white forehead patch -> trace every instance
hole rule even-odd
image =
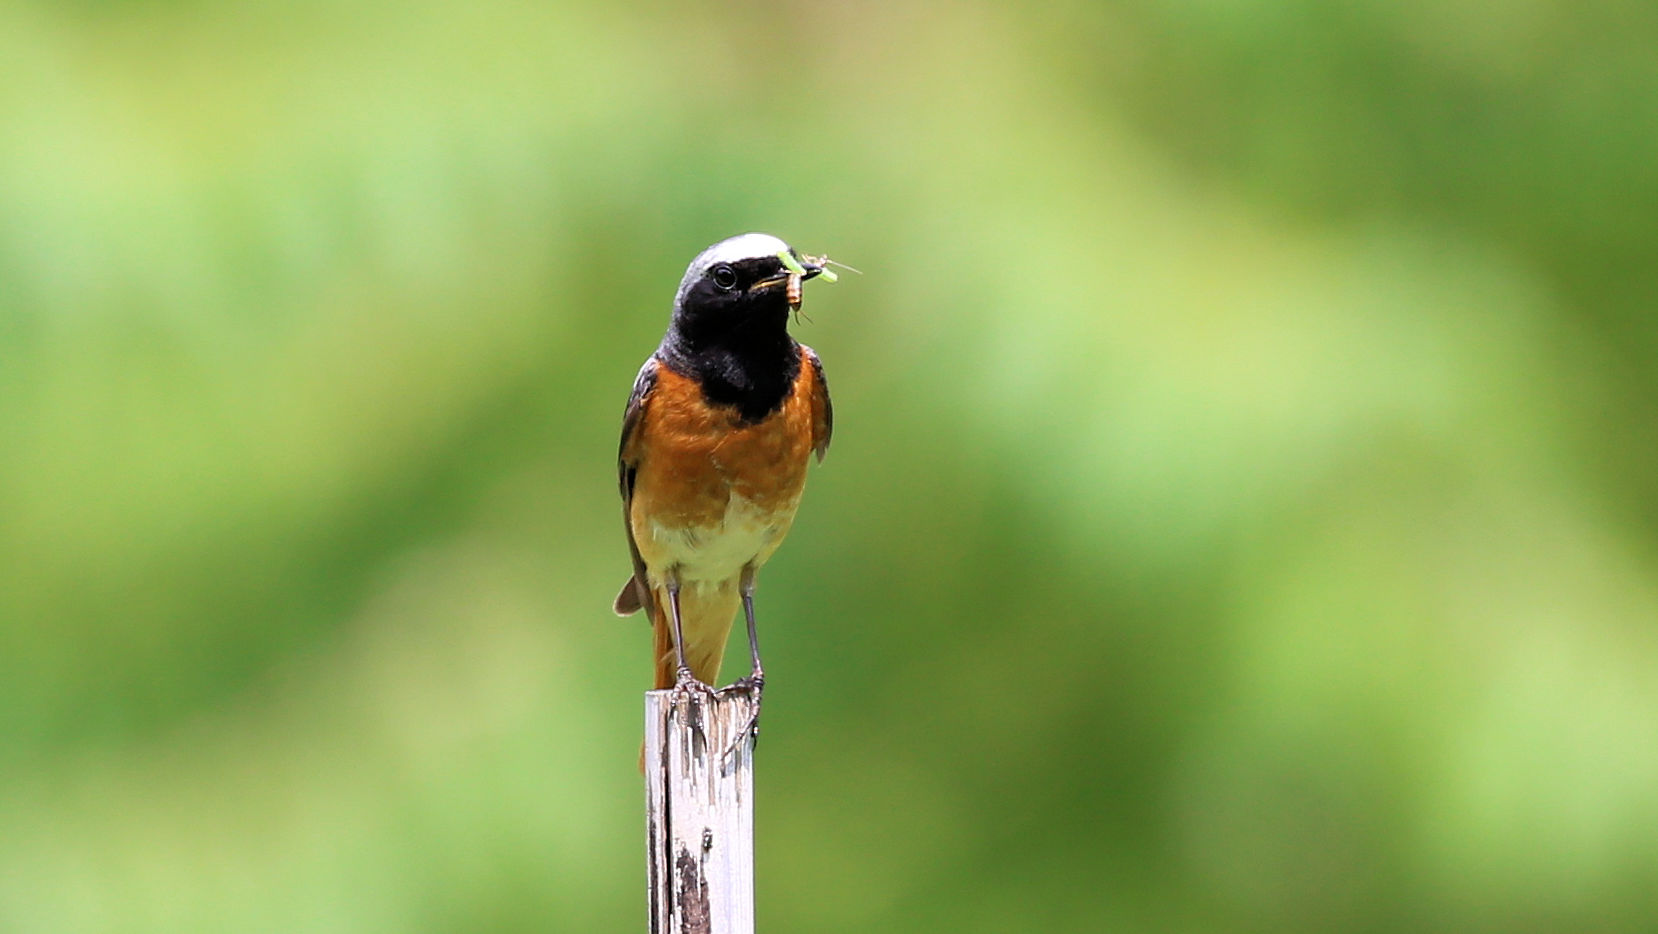
[[[772,256],[789,249],[788,245],[777,237],[762,233],[747,233],[726,239],[707,248],[694,260],[688,271],[705,270],[719,262],[732,263],[747,259]]]
[[[790,249],[785,242],[774,236],[762,233],[747,233],[726,239],[707,248],[690,263],[680,285],[677,300],[682,302],[689,289],[712,267],[720,263],[736,263],[746,259],[775,256],[780,252]]]

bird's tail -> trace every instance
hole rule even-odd
[[[680,594],[681,623],[684,635],[687,663],[696,679],[714,687],[734,618],[741,604],[741,597],[734,583],[728,586],[703,588],[694,586],[685,587]],[[653,594],[652,618],[656,689],[672,688],[676,682],[678,662],[675,649],[669,597],[665,588],[656,588]]]
[[[613,611],[619,616],[629,616],[639,611],[642,607],[642,590],[638,584],[636,576],[630,576],[619,592],[613,603]]]

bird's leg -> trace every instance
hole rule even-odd
[[[764,674],[759,650],[753,600],[756,572],[753,565],[744,567],[739,585],[746,622],[751,654],[751,674],[747,678],[739,679],[738,684],[762,687],[764,683]]]
[[[746,621],[751,653],[752,670],[749,676],[737,680],[733,686],[751,694],[754,702],[754,712],[744,732],[750,732],[757,738],[761,703],[765,679],[759,651],[753,601],[756,571],[752,564],[744,568],[739,584]]]
[[[676,694],[683,694],[691,690],[698,690],[711,694],[713,689],[696,678],[688,665],[684,644],[679,600],[680,584],[676,571],[670,571],[667,577],[667,585],[677,661],[677,668],[675,690]]]

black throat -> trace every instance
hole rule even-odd
[[[759,421],[779,409],[791,391],[801,367],[801,351],[786,329],[786,312],[773,321],[751,321],[740,327],[714,331],[677,318],[671,325],[656,355],[673,370],[695,379],[709,404],[736,407],[741,421],[748,423]]]

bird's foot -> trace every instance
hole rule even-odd
[[[690,694],[694,692],[702,694],[709,698],[713,698],[716,693],[714,688],[696,678],[688,667],[679,667],[677,671],[676,683],[673,689],[675,703],[687,700]]]
[[[736,692],[751,694],[757,704],[762,696],[765,683],[764,672],[758,672],[738,679],[732,683],[729,689]]]
[[[747,694],[752,700],[753,712],[743,730],[738,733],[739,740],[745,735],[752,736],[757,746],[759,731],[759,725],[765,679],[763,671],[756,670],[752,675],[734,681],[730,690]]]

